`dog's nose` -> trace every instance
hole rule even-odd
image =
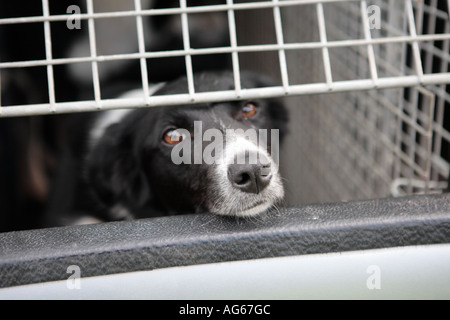
[[[258,194],[268,186],[271,180],[272,176],[271,170],[271,166],[269,162],[264,162],[264,165],[260,162],[256,164],[230,164],[228,167],[228,177],[233,186],[238,189],[244,192]]]

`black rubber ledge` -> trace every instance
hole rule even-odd
[[[84,277],[169,267],[273,257],[415,245],[450,243],[450,194],[430,196],[422,196],[306,206],[297,208],[288,208],[256,218],[246,219],[229,218],[211,215],[187,215],[122,222],[25,231],[0,234],[0,287],[5,287],[56,280],[68,279],[67,266],[78,265]]]

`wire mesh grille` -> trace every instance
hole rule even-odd
[[[291,110],[291,135],[286,144],[286,156],[282,160],[289,171],[288,186],[288,203],[297,204],[309,202],[342,200],[428,192],[444,189],[449,170],[450,56],[449,0],[411,1],[378,0],[370,1],[321,0],[224,1],[210,5],[192,6],[184,0],[174,7],[156,9],[149,7],[150,0],[122,1],[123,5],[115,11],[96,11],[95,0],[87,0],[83,10],[76,18],[83,22],[88,34],[87,51],[70,56],[57,54],[54,41],[56,26],[74,18],[71,14],[53,14],[48,0],[42,0],[42,15],[19,17],[1,16],[0,29],[9,26],[33,25],[43,30],[43,52],[30,60],[3,57],[0,63],[1,81],[0,117],[8,117],[184,104],[267,97],[284,96]],[[222,54],[229,56],[234,73],[235,89],[221,92],[196,92],[193,80],[196,57],[215,57]],[[107,99],[103,89],[104,66],[131,60],[139,62],[143,94],[141,99]],[[189,86],[185,94],[166,96],[148,96],[148,89],[154,70],[148,62],[169,57],[182,57]],[[8,85],[21,69],[38,69],[44,72],[47,91],[44,99],[8,105]],[[197,47],[192,37],[193,16],[213,12],[224,13],[228,44],[209,47]],[[177,16],[183,47],[172,50],[149,50],[146,41],[153,36],[146,29],[146,17]],[[135,39],[135,50],[109,52],[103,49],[100,37],[101,21],[124,18],[131,33],[125,37]],[[61,66],[82,71],[91,91],[87,99],[67,100],[59,98],[60,85],[55,75]],[[279,81],[276,86],[258,89],[243,89],[240,85],[240,71],[251,68],[269,74]]]
[[[290,99],[290,104],[303,107],[292,110],[297,121],[294,136],[301,137],[291,144],[292,158],[299,159],[297,164],[290,162],[289,167],[295,166],[299,168],[296,176],[291,176],[292,181],[301,181],[293,185],[292,202],[299,203],[334,201],[439,192],[447,186],[446,180],[449,172],[449,88],[448,79],[445,83],[401,88],[399,80],[397,88],[362,91],[353,90],[348,92]],[[364,11],[371,6],[363,2],[324,4],[324,15],[327,26],[326,35],[329,42],[349,41],[362,38],[373,41],[366,46],[328,47],[329,63],[333,83],[341,81],[356,81],[371,78],[375,83],[387,77],[406,77],[415,75],[419,78],[438,73],[443,74],[449,70],[449,40],[439,40],[377,43],[380,39],[404,38],[416,33],[417,37],[449,34],[448,10],[445,2],[371,1],[380,11],[380,28],[363,28],[367,22]],[[327,80],[322,69],[327,67],[321,54],[289,53],[288,60],[305,61],[305,65],[296,75],[298,84],[312,79],[319,82]],[[309,41],[318,41],[321,31],[314,28],[317,19],[314,15],[315,7],[303,15],[308,17],[307,22],[297,27],[297,37],[304,37]],[[295,25],[297,12],[288,12],[285,17],[285,22]]]

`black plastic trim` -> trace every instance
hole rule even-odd
[[[0,234],[0,288],[56,280],[68,279],[67,266],[78,265],[85,277],[170,267],[283,256],[429,244],[450,243],[450,194],[436,195],[312,205],[296,208],[287,208],[255,218],[241,219],[211,215],[188,215],[99,224],[14,232]]]

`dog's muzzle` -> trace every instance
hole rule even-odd
[[[215,166],[215,170],[213,187],[209,197],[213,199],[210,205],[209,211],[222,215],[247,216],[253,216],[262,213],[284,198],[284,190],[278,170],[278,166],[265,149],[245,139],[238,138],[226,144],[221,162]]]

